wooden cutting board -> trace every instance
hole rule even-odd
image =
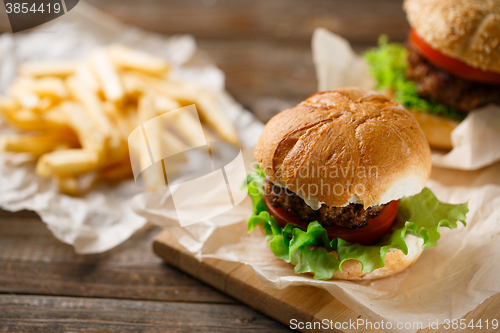
[[[295,319],[299,322],[320,322],[325,319],[342,323],[366,318],[352,311],[326,291],[320,288],[305,286],[294,286],[279,290],[263,285],[258,281],[252,268],[247,265],[210,258],[199,261],[183,247],[168,232],[163,232],[158,235],[153,244],[154,252],[169,264],[200,280],[209,285],[288,326],[291,324],[291,320]],[[477,332],[491,332],[498,331],[491,328],[487,330],[484,326],[484,320],[500,319],[500,293],[489,298],[478,307],[463,317],[466,323],[481,318],[483,322],[483,329],[476,328]],[[349,328],[340,330],[304,329],[298,331],[304,332],[360,332],[359,330]],[[439,330],[431,329],[420,330],[419,333],[430,332],[428,333],[454,332],[456,330],[445,329],[442,325]],[[379,330],[369,330],[363,329],[362,332],[379,332]],[[464,329],[455,332],[469,332],[474,330]]]

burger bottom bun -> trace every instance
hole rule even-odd
[[[451,141],[451,133],[459,123],[458,121],[450,119],[440,116],[428,113],[409,110],[412,114],[417,120],[421,128],[422,129],[429,144],[433,148],[444,149],[451,150],[453,147]]]
[[[368,273],[361,273],[361,262],[352,259],[345,261],[342,265],[342,271],[337,271],[331,279],[334,280],[366,280],[382,278],[399,272],[413,265],[420,256],[423,251],[422,247],[423,239],[412,235],[407,234],[404,239],[408,249],[408,255],[404,255],[402,251],[398,249],[389,249],[385,257],[385,266]],[[331,255],[338,258],[337,252],[330,252]]]

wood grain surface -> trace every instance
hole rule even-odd
[[[17,332],[21,331],[70,332],[78,331],[91,332],[237,332],[245,331],[274,332],[284,330],[281,325],[243,306],[227,304],[220,304],[216,305],[204,303],[168,302],[121,300],[101,298],[77,298],[71,297],[0,295],[0,323],[2,332],[10,331]]]
[[[323,289],[306,286],[296,286],[278,290],[264,285],[258,281],[252,268],[248,265],[209,258],[199,261],[176,241],[168,232],[164,231],[158,235],[153,244],[154,251],[168,263],[256,309],[285,324],[290,326],[293,319],[303,323],[311,322],[322,323],[325,319],[329,322],[338,323],[346,323],[355,322],[359,319],[367,320],[362,316],[351,310]],[[478,319],[490,321],[494,319],[500,320],[500,294],[496,294],[463,317],[464,323],[470,323],[472,319],[477,324]],[[464,329],[449,329],[441,325],[438,329],[430,328],[419,330],[418,333],[437,333],[464,332]],[[379,330],[364,328],[360,330],[347,327],[346,329],[332,330],[339,333],[364,332],[379,332]],[[326,329],[322,328],[310,329],[305,328],[298,331],[309,333],[325,332],[333,332],[330,328]],[[471,329],[467,327],[467,332],[499,332],[490,326],[488,330],[486,327]]]
[[[153,244],[154,252],[168,263],[195,277],[221,291],[241,301],[283,323],[290,326],[290,320],[295,319],[302,322],[308,322],[315,321],[318,315],[325,315],[325,318],[338,322],[360,319],[362,316],[354,312],[323,290],[313,287],[306,286],[290,287],[280,290],[265,286],[258,281],[252,268],[244,264],[208,258],[200,262],[177,242],[168,232],[163,232],[158,235]],[[320,330],[299,330],[303,332],[323,332]],[[348,329],[336,332],[355,332],[357,331]],[[379,332],[376,330],[369,330],[368,332]]]
[[[25,211],[13,214],[0,210],[0,332],[62,332],[73,331],[96,332],[163,332],[167,331],[183,332],[209,331],[213,332],[286,331],[286,327],[166,264],[152,252],[151,242],[160,229],[151,228],[140,231],[125,243],[110,251],[96,255],[76,255],[72,247],[56,240],[47,228],[34,213]]]
[[[0,0],[0,33],[5,32],[10,32],[11,30],[10,25],[4,4],[4,2]]]
[[[408,29],[408,24],[403,13],[401,0],[379,0],[375,1],[363,0],[270,0],[179,0],[175,1],[153,0],[87,0],[86,2],[94,5],[124,21],[145,29],[166,34],[178,34],[189,33],[198,38],[233,39],[239,40],[257,38],[279,39],[309,43],[313,30],[320,25],[355,42],[370,42],[380,34],[388,34],[391,38],[404,39]]]

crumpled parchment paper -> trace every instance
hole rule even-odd
[[[435,248],[425,250],[415,265],[398,274],[379,280],[359,282],[339,281],[317,281],[307,274],[295,274],[292,266],[276,258],[258,230],[248,235],[245,221],[252,210],[249,197],[239,205],[226,213],[210,220],[183,228],[179,226],[174,206],[168,190],[144,193],[135,197],[132,202],[133,208],[136,212],[175,236],[180,243],[201,260],[207,257],[245,263],[253,267],[259,280],[266,285],[280,289],[292,285],[308,285],[323,288],[352,309],[374,321],[390,321],[395,328],[398,322],[420,322],[424,328],[431,322],[444,323],[445,319],[460,318],[491,296],[500,291],[500,187],[500,162],[477,171],[466,171],[435,168],[427,185],[442,202],[461,203],[469,200],[469,212],[467,216],[467,227],[460,226],[453,230],[441,228],[442,237]],[[245,151],[245,160],[249,165],[252,161],[253,148]],[[402,329],[397,332],[415,332],[416,329]]]
[[[0,94],[5,94],[8,86],[15,78],[18,66],[23,61],[34,60],[77,59],[85,57],[92,48],[110,43],[119,43],[164,57],[172,64],[171,78],[188,81],[212,91],[218,99],[222,108],[237,125],[242,143],[254,145],[258,137],[252,133],[260,133],[262,126],[251,114],[243,109],[224,89],[224,74],[196,50],[196,44],[193,38],[187,35],[167,37],[122,24],[113,18],[84,3],[80,3],[74,9],[61,17],[26,33],[5,33],[0,36]],[[27,154],[1,153],[0,158],[0,207],[5,210],[16,211],[24,209],[36,211],[48,227],[59,240],[74,246],[76,252],[81,254],[102,252],[112,248],[129,238],[134,232],[144,226],[147,220],[130,209],[130,202],[133,197],[143,191],[132,180],[113,185],[101,185],[82,197],[70,197],[59,193],[51,181],[37,177],[34,172],[35,161]],[[13,132],[0,117],[0,135]]]
[[[490,105],[473,111],[453,130],[451,139],[453,148],[449,153],[433,151],[432,160],[434,166],[465,170],[475,170],[500,160],[500,105]],[[329,90],[349,86],[355,86],[367,89],[375,89],[375,80],[367,74],[368,65],[359,55],[355,54],[350,45],[345,39],[323,28],[317,28],[314,33],[312,41],[313,58],[318,79],[318,91]]]
[[[500,182],[500,163],[490,164],[499,157],[480,155],[459,156],[458,149],[470,150],[469,143],[460,141],[467,138],[476,139],[477,121],[483,116],[480,112],[468,117],[454,133],[455,142],[462,143],[444,157],[449,159],[449,164],[454,165],[460,156],[461,161],[477,167],[473,159],[481,159],[487,167],[473,171],[452,170],[434,166],[432,174],[427,185],[442,202],[461,203],[469,200],[468,226],[452,230],[441,228],[442,237],[436,247],[425,251],[415,265],[398,274],[379,280],[359,282],[339,281],[317,281],[307,274],[295,274],[292,266],[274,256],[267,243],[258,231],[248,234],[245,220],[251,212],[251,203],[249,198],[230,211],[216,218],[183,228],[179,227],[173,203],[167,190],[139,194],[132,202],[135,211],[152,222],[162,226],[186,248],[201,260],[208,257],[244,263],[252,266],[261,283],[280,289],[290,285],[308,285],[323,288],[352,309],[374,321],[391,322],[395,328],[397,323],[420,322],[422,327],[427,327],[431,321],[443,324],[445,319],[454,319],[462,317],[489,297],[500,292]],[[331,72],[328,76],[318,73],[321,90],[338,86],[359,85],[370,88],[370,78],[362,77],[366,66],[350,49],[349,45],[339,37],[321,30],[315,34],[313,44],[315,60],[323,63],[324,69]],[[252,171],[253,149],[249,149],[244,152],[248,172]],[[318,38],[327,38],[321,42],[324,52],[334,52],[330,55],[318,54]],[[414,332],[418,329],[401,329],[392,331]],[[498,112],[486,110],[487,118]],[[335,61],[336,52],[340,52],[339,63]],[[349,71],[343,70],[344,66],[351,66]],[[324,87],[328,83],[336,86]]]

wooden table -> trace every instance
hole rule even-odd
[[[74,254],[72,247],[56,240],[37,215],[30,212],[11,213],[0,211],[0,331],[33,332],[81,331],[90,332],[162,332],[166,331],[191,332],[201,331],[254,332],[284,331],[288,328],[163,263],[151,250],[152,237],[160,230],[153,228],[139,232],[124,244],[103,254],[82,256]],[[395,41],[403,41],[408,29],[400,0],[353,0],[347,1],[307,0],[168,0],[86,0],[92,4],[128,23],[156,32],[168,34],[188,33],[195,36],[199,46],[226,74],[227,89],[240,102],[265,122],[273,114],[304,99],[316,90],[316,81],[310,48],[310,41],[313,29],[321,26],[338,33],[349,39],[357,52],[374,45],[379,34],[386,33]],[[7,31],[6,16],[3,11],[0,15],[0,31]]]
[[[35,213],[25,211],[13,214],[0,210],[0,331],[29,332],[35,331],[52,332],[62,331],[109,332],[163,332],[167,331],[192,332],[286,331],[286,327],[167,265],[152,253],[151,245],[152,239],[158,232],[158,227],[139,232],[124,244],[103,254],[82,256],[75,254],[72,247],[57,241]]]

